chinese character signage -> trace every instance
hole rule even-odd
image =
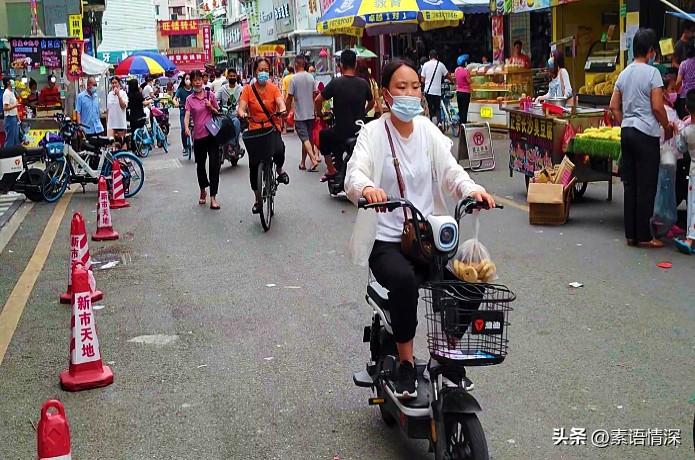
[[[80,78],[82,72],[81,63],[81,59],[83,52],[83,40],[71,39],[67,41],[67,75],[69,80],[74,81]]]
[[[531,176],[534,172],[542,169],[547,166],[552,166],[553,138],[553,120],[542,118],[516,112],[509,112],[510,161],[510,169]]]
[[[260,32],[259,44],[273,42],[277,40],[277,33],[275,21],[275,11],[274,9],[273,0],[258,0],[258,13]]]
[[[10,38],[11,54],[10,58],[13,63],[19,60],[26,62],[28,67],[37,69],[42,66],[51,69],[61,68],[61,60],[62,40],[58,39],[32,38]]]
[[[286,35],[294,31],[295,27],[294,0],[273,0],[273,4],[275,20],[275,27],[278,35]]]
[[[205,55],[205,62],[207,63],[212,62],[213,58],[212,53],[212,42],[211,25],[208,23],[202,25],[203,39],[203,47]]]
[[[165,36],[176,35],[197,35],[200,29],[200,25],[199,20],[169,20],[159,21],[159,28],[161,35]]]
[[[73,14],[69,16],[69,36],[75,38],[82,40],[83,38],[82,16],[79,14]]]
[[[75,364],[81,364],[101,360],[98,338],[97,338],[94,315],[92,308],[90,292],[81,292],[74,295],[73,316],[74,314],[74,326],[72,330],[74,346],[71,350],[72,353],[71,362]]]
[[[295,26],[297,30],[316,30],[316,24],[321,15],[319,7],[319,0],[295,0]]]
[[[204,65],[205,61],[205,52],[190,52],[188,53],[177,53],[167,54],[167,56],[175,65],[190,64],[195,64],[200,65],[201,69]]]
[[[529,11],[546,8],[550,8],[550,0],[513,0],[512,11],[515,13]]]
[[[247,20],[243,20],[240,27],[241,31],[241,41],[244,47],[250,44],[250,35],[249,24]]]

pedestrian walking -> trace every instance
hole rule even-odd
[[[470,73],[466,67],[469,56],[468,54],[462,54],[457,59],[457,67],[454,72],[456,81],[456,91],[457,103],[459,114],[460,123],[464,124],[467,123],[467,118],[471,97],[471,78]]]
[[[257,179],[259,163],[268,152],[272,148],[273,160],[276,167],[277,177],[277,182],[288,185],[290,180],[289,176],[283,169],[285,158],[285,146],[281,136],[279,123],[272,116],[279,113],[286,115],[286,106],[279,89],[276,85],[270,82],[270,62],[265,58],[259,58],[254,64],[255,81],[243,88],[238,108],[238,115],[242,118],[249,118],[249,134],[253,136],[255,132],[261,135],[268,130],[272,131],[266,137],[268,142],[264,151],[254,151],[248,143],[250,183],[255,196],[255,200],[252,210],[252,214],[259,214],[261,210],[261,192],[258,188]]]
[[[422,67],[420,75],[425,89],[425,97],[428,107],[430,120],[434,117],[439,121],[441,104],[442,86],[442,80],[448,77],[449,73],[445,65],[438,60],[438,54],[436,50],[432,49],[429,54],[430,58]]]
[[[97,83],[95,77],[88,77],[86,89],[77,96],[76,103],[76,111],[78,115],[78,123],[82,124],[86,134],[91,135],[100,135],[104,130],[101,120],[101,115],[99,101],[97,94]]]
[[[688,115],[688,113],[685,102],[686,96],[690,90],[695,89],[695,46],[689,43],[683,46],[685,59],[679,65],[676,85],[679,92],[679,96],[676,105],[679,117],[683,118]]]
[[[185,134],[191,137],[190,124],[191,119],[194,124],[192,136],[193,140],[193,148],[197,169],[197,175],[200,191],[199,204],[205,205],[207,196],[206,189],[210,186],[210,209],[219,211],[220,207],[217,198],[220,166],[218,145],[214,137],[208,129],[207,124],[212,121],[213,115],[219,115],[219,107],[214,93],[203,90],[203,73],[196,70],[191,73],[191,80],[194,93],[186,99],[184,124]],[[205,168],[206,160],[208,161],[209,180]]]
[[[663,82],[660,72],[647,62],[656,55],[657,37],[652,29],[639,29],[633,40],[634,61],[620,73],[610,102],[610,110],[614,119],[621,125],[621,152],[620,169],[625,192],[624,203],[624,216],[625,234],[628,245],[649,248],[663,247],[663,243],[652,238],[650,224],[657,188],[660,157],[660,144],[661,126],[664,131],[664,140],[671,139],[674,130],[668,120],[663,101]]]
[[[179,109],[179,113],[181,132],[181,138],[184,156],[189,155],[192,147],[189,143],[190,138],[186,135],[186,131],[184,127],[185,108],[186,100],[193,92],[190,74],[187,73],[182,76],[180,85],[179,86],[174,97],[174,103]]]
[[[19,122],[17,109],[18,105],[16,97],[13,90],[13,86],[11,78],[5,77],[3,81],[4,90],[3,95],[3,103],[5,138],[4,148],[10,148],[20,144],[19,135]]]
[[[128,97],[125,91],[122,89],[120,79],[114,75],[111,80],[111,90],[107,96],[107,135],[117,138],[117,145],[121,147],[127,128],[127,116],[126,111],[128,104]]]
[[[130,124],[130,131],[132,135],[136,130],[145,126],[147,121],[147,118],[145,112],[145,107],[151,105],[151,100],[145,100],[139,87],[137,79],[132,79],[128,81],[128,120]]]
[[[299,165],[299,170],[306,170],[306,158],[308,156],[312,164],[309,171],[315,171],[319,164],[311,137],[314,127],[314,88],[315,82],[313,76],[306,71],[306,61],[305,57],[300,55],[295,58],[295,66],[296,72],[289,83],[286,99],[286,107],[288,111],[292,110],[294,103],[295,121],[295,130],[302,144],[302,148],[301,161]]]

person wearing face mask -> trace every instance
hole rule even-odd
[[[97,85],[95,77],[88,77],[86,89],[77,96],[75,109],[78,116],[77,122],[82,124],[86,134],[91,135],[100,135],[104,130],[100,117],[101,114],[100,109],[99,99],[97,95]]]
[[[552,56],[548,59],[547,64],[553,79],[549,82],[548,93],[542,96],[537,97],[535,102],[538,103],[548,98],[556,98],[569,99],[572,95],[572,89],[568,72],[565,66],[564,54],[560,51],[552,51]]]
[[[278,183],[289,185],[289,176],[283,169],[285,158],[285,146],[282,140],[280,123],[274,115],[279,113],[286,117],[286,106],[279,88],[274,84],[270,82],[270,62],[263,57],[254,62],[255,82],[245,86],[242,91],[237,112],[239,117],[249,119],[249,136],[260,135],[269,130],[272,132],[267,135],[267,148],[272,149],[273,158],[276,168]],[[263,152],[255,151],[251,143],[246,144],[249,156],[250,184],[256,198],[251,213],[256,214],[260,213],[261,207],[261,194],[257,182],[258,168],[260,161],[267,153],[267,149]]]
[[[615,85],[609,107],[614,120],[621,125],[621,157],[620,162],[621,176],[624,187],[624,221],[626,241],[629,246],[637,246],[645,248],[660,248],[664,244],[653,238],[650,224],[657,190],[658,174],[660,159],[660,138],[663,127],[664,140],[668,141],[673,135],[673,128],[669,121],[664,107],[663,82],[661,75],[655,67],[649,65],[648,61],[656,54],[657,38],[656,33],[651,29],[639,29],[633,38],[634,61],[621,72]]]
[[[181,131],[181,137],[184,156],[190,157],[190,154],[192,146],[187,144],[189,144],[189,139],[184,128],[185,106],[187,98],[193,93],[190,74],[186,73],[181,79],[181,82],[174,96],[174,102],[175,106],[179,107],[179,111]]]
[[[200,191],[199,204],[204,205],[207,197],[206,188],[210,186],[210,209],[219,211],[220,207],[216,197],[218,191],[220,166],[218,145],[214,137],[205,125],[212,120],[213,115],[219,115],[219,107],[216,97],[209,91],[204,91],[203,74],[198,70],[191,72],[191,79],[194,93],[186,99],[184,125],[185,135],[193,138],[193,148],[197,169],[197,175]],[[206,159],[208,161],[209,180],[206,174],[205,167]],[[190,124],[193,119],[193,132],[191,132]]]
[[[239,144],[239,137],[241,130],[241,124],[237,114],[237,109],[242,89],[238,82],[238,76],[236,70],[230,68],[228,71],[227,83],[220,88],[216,95],[221,107],[226,107],[228,111],[227,115],[231,120],[235,130],[235,135],[233,141],[238,148]]]
[[[394,60],[385,66],[382,73],[382,91],[385,103],[391,108],[389,113],[368,124],[360,131],[354,151],[347,168],[345,187],[348,198],[356,205],[361,197],[372,203],[385,202],[388,196],[406,197],[425,215],[452,215],[451,209],[447,209],[447,199],[459,200],[469,196],[494,206],[494,198],[473,181],[451,154],[452,141],[424,116],[421,104],[422,88],[420,79],[414,67],[404,61]],[[417,322],[418,285],[426,276],[428,267],[406,257],[401,250],[401,236],[404,224],[404,214],[400,212],[380,212],[375,215],[373,210],[359,210],[350,244],[350,253],[354,263],[369,267],[377,281],[389,291],[389,307],[400,363],[393,385],[395,395],[402,400],[417,397],[415,369],[413,363],[413,343]]]
[[[52,106],[56,106],[61,105],[61,100],[60,93],[59,89],[56,84],[57,80],[54,75],[50,75],[48,79],[47,85],[40,91],[39,96],[39,102],[41,105]]]

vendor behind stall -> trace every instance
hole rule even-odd
[[[39,100],[39,96],[37,88],[37,83],[32,77],[29,81],[29,96],[27,97],[26,104],[36,113],[36,107]]]
[[[509,60],[509,62],[511,65],[527,69],[531,67],[530,59],[528,55],[524,54],[522,51],[523,44],[521,40],[517,40],[514,42],[512,54]]]
[[[46,86],[40,91],[39,96],[39,104],[48,106],[52,106],[61,105],[61,100],[60,91],[56,84],[56,78],[53,74],[48,77],[48,82]]]
[[[569,99],[572,95],[572,89],[568,72],[565,66],[564,54],[560,51],[557,50],[552,52],[552,54],[547,63],[551,73],[552,79],[549,84],[549,89],[547,94],[536,98],[536,103],[550,98],[552,99],[556,98]]]

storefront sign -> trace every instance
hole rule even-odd
[[[263,45],[259,45],[252,48],[252,56],[257,56],[276,57],[283,56],[285,51],[285,46],[280,44],[267,44]]]
[[[489,106],[484,106],[484,105],[480,107],[480,117],[486,119],[494,118],[493,117],[493,108]]]
[[[336,0],[320,0],[321,4],[321,10],[322,12],[326,12],[332,5],[335,1]]]
[[[166,20],[158,22],[161,35],[165,36],[176,35],[197,35],[200,28],[199,20]]]
[[[510,159],[510,169],[530,176],[536,171],[552,165],[553,135],[553,120],[541,118],[515,112],[510,112],[509,117]]]
[[[27,62],[29,67],[34,68],[38,68],[42,65],[51,69],[61,68],[61,60],[62,40],[58,39],[46,39],[32,38],[28,39],[22,38],[10,38],[11,52],[11,61],[14,62],[20,60]]]
[[[74,81],[80,78],[81,74],[82,74],[81,59],[84,49],[84,43],[82,40],[74,39],[69,39],[67,42],[67,75],[69,80]]]
[[[275,21],[275,13],[273,4],[273,0],[258,0],[258,16],[260,31],[259,43],[263,44],[264,43],[273,42],[277,40],[277,33]]]
[[[259,11],[258,0],[251,0],[243,4],[243,9],[246,14],[247,18],[247,22],[249,37],[249,42],[244,45],[249,44],[252,42],[257,43],[260,39],[260,32]]]
[[[121,62],[130,56],[135,50],[115,50],[113,51],[101,51],[97,52],[97,59],[101,60],[104,62],[112,64],[117,64]],[[160,52],[156,49],[146,49],[140,51],[148,51],[158,53]]]
[[[535,10],[537,9],[548,8],[550,7],[550,0],[513,0],[512,11],[516,13]]]
[[[244,47],[249,45],[250,43],[251,38],[250,37],[249,24],[247,20],[243,20],[241,23],[241,40],[242,44]]]
[[[167,53],[167,57],[176,65],[189,64],[200,64],[202,68],[205,62],[205,56],[206,56],[204,52],[195,53],[191,52],[192,53]]]
[[[226,41],[224,45],[225,49],[230,50],[238,49],[242,47],[242,41],[241,22],[237,22],[225,29],[225,33]]]
[[[314,31],[316,28],[316,24],[321,15],[319,7],[319,0],[295,0],[295,24],[297,30],[307,30]]]
[[[75,38],[82,40],[83,38],[82,16],[79,14],[70,14],[69,17],[69,36]]]
[[[211,28],[210,24],[203,24],[202,28],[203,38],[203,47],[205,55],[205,62],[207,63],[212,62],[213,58],[212,51],[212,39]]]
[[[278,35],[287,35],[295,30],[295,25],[294,0],[273,0],[276,30]]]

